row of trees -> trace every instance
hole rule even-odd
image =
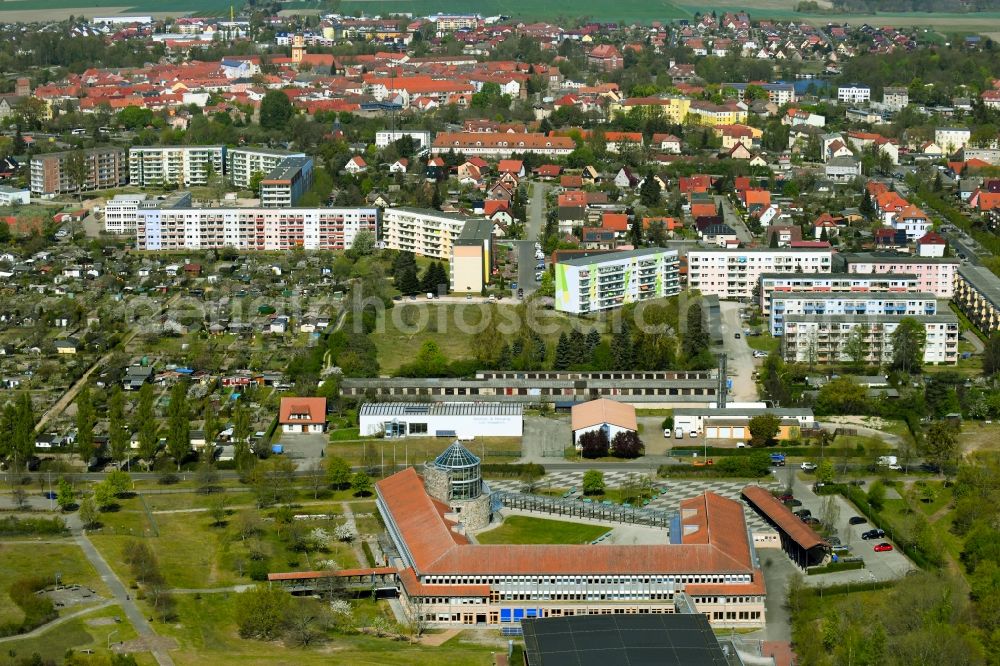
[[[609,454],[617,458],[632,459],[640,457],[644,452],[644,445],[636,432],[628,430],[620,430],[609,441],[609,432],[603,428],[598,428],[582,434],[579,438],[579,443],[582,457],[589,459],[607,457]]]

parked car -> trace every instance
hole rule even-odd
[[[741,339],[741,334],[739,333],[735,333],[735,339]]]
[[[875,528],[865,532],[861,534],[862,539],[867,540],[876,539],[885,537],[885,531],[881,529]]]
[[[760,350],[755,350],[753,353],[753,357],[756,358],[765,358],[769,355],[765,352]]]
[[[813,471],[817,469],[817,465],[814,463],[806,461],[808,462],[803,462],[800,466],[803,471]]]
[[[801,518],[805,518],[806,517],[811,516],[811,510],[807,509],[802,509],[794,512],[794,516],[795,515]]]
[[[790,493],[786,493],[779,496],[778,497],[779,501],[784,502],[788,502],[794,499],[794,495]]]
[[[795,507],[802,506],[802,502],[800,500],[796,499],[791,499],[786,502],[787,506],[791,507]]]
[[[820,524],[820,520],[814,517],[810,516],[805,516],[807,517],[802,518],[802,522],[808,525],[813,526]]]
[[[876,545],[873,550],[876,552],[884,552],[893,551],[893,546],[887,542],[883,542]]]
[[[672,429],[668,428],[664,428],[663,431],[663,437],[668,439],[671,438],[672,433]]]
[[[839,537],[835,536],[831,536],[827,538],[827,542],[831,545],[837,545],[841,544],[841,541]]]
[[[859,516],[852,516],[848,521],[850,525],[855,525],[864,524],[867,522],[866,518]]]
[[[57,493],[53,491],[47,491],[43,493],[43,495],[46,499],[53,500],[57,499]]]

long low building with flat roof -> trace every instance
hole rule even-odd
[[[454,402],[432,403],[406,402],[363,403],[359,412],[360,435],[365,436],[383,435],[387,437],[423,436],[451,437],[461,439],[480,437],[521,437],[523,433],[523,405],[519,403],[485,402]]]
[[[802,428],[813,428],[815,421],[813,410],[806,408],[724,407],[726,408],[710,407],[712,408],[678,408],[673,411],[675,429],[680,427],[685,434],[693,432],[701,435],[708,439],[725,439],[746,440],[750,438],[749,422],[752,418],[765,414],[772,414],[780,417],[781,423],[776,440],[799,439]]]
[[[923,363],[955,365],[958,360],[959,319],[950,311],[942,314],[907,317],[883,315],[793,315],[786,317],[781,349],[786,362],[815,363],[843,363],[852,361],[847,343],[856,330],[861,341],[865,363],[869,365],[889,365],[893,358],[893,334],[903,318],[915,319],[924,326],[926,336]]]
[[[974,326],[987,335],[1000,330],[1000,279],[986,267],[967,264],[960,267],[956,276],[953,300]]]
[[[710,406],[717,401],[718,381],[710,372],[641,371],[629,372],[554,372],[540,371],[528,372],[482,371],[474,378],[343,378],[340,393],[346,398],[405,401],[428,400],[447,402],[509,402],[531,404],[569,405],[603,397],[642,407],[663,407]]]
[[[890,274],[880,273],[865,274],[855,273],[835,273],[827,272],[814,274],[796,273],[766,273],[761,275],[759,281],[759,303],[763,315],[768,316],[773,295],[785,292],[812,292],[849,293],[913,292],[921,291],[917,274],[895,273]]]

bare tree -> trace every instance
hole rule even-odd
[[[312,463],[306,470],[306,479],[309,486],[312,490],[314,495],[314,499],[318,498],[319,493],[327,487],[327,482],[326,478],[327,474],[326,469],[322,462],[318,460]]]

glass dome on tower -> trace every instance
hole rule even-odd
[[[457,441],[456,441],[434,460],[434,466],[447,473],[450,483],[450,499],[473,499],[479,497],[482,491],[482,481],[480,463],[480,459]]]

